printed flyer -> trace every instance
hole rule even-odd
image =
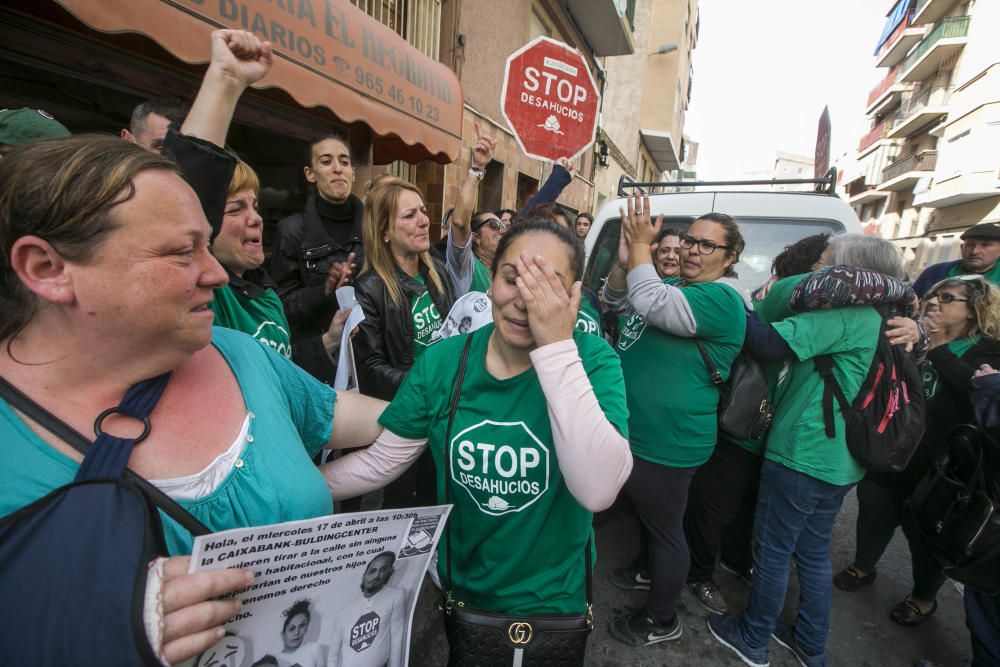
[[[402,667],[407,666],[413,614],[422,579],[444,527],[452,505],[397,510],[385,510],[336,515],[274,525],[228,530],[195,539],[190,572],[240,567],[254,571],[254,583],[232,596],[242,599],[242,611],[227,623],[225,638],[184,665],[189,667]]]

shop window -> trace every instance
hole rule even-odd
[[[486,167],[486,173],[479,190],[479,200],[477,210],[490,210],[495,211],[501,208],[503,184],[504,164],[496,160],[492,160]]]
[[[518,172],[516,202],[515,208],[519,210],[524,207],[533,195],[538,191],[539,185],[539,180]]]
[[[386,171],[401,179],[411,183],[415,183],[416,170],[415,166],[403,161],[396,161],[391,163]]]

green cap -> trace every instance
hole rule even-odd
[[[0,110],[0,144],[14,146],[33,141],[44,139],[70,137],[71,133],[48,113],[40,109],[22,108]]]

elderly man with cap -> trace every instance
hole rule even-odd
[[[934,264],[924,270],[913,285],[915,292],[922,298],[929,288],[945,278],[968,274],[981,274],[990,283],[1000,285],[1000,229],[1000,223],[984,223],[972,226],[961,235],[961,259]]]
[[[43,110],[27,108],[7,109],[0,110],[0,159],[17,146],[21,144],[44,139],[61,138],[70,136],[70,132],[49,114]]]

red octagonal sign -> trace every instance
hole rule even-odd
[[[563,43],[540,36],[507,58],[502,98],[501,111],[514,134],[522,151],[530,157],[554,161],[562,157],[575,158],[594,142],[600,93],[583,56],[576,50]]]

